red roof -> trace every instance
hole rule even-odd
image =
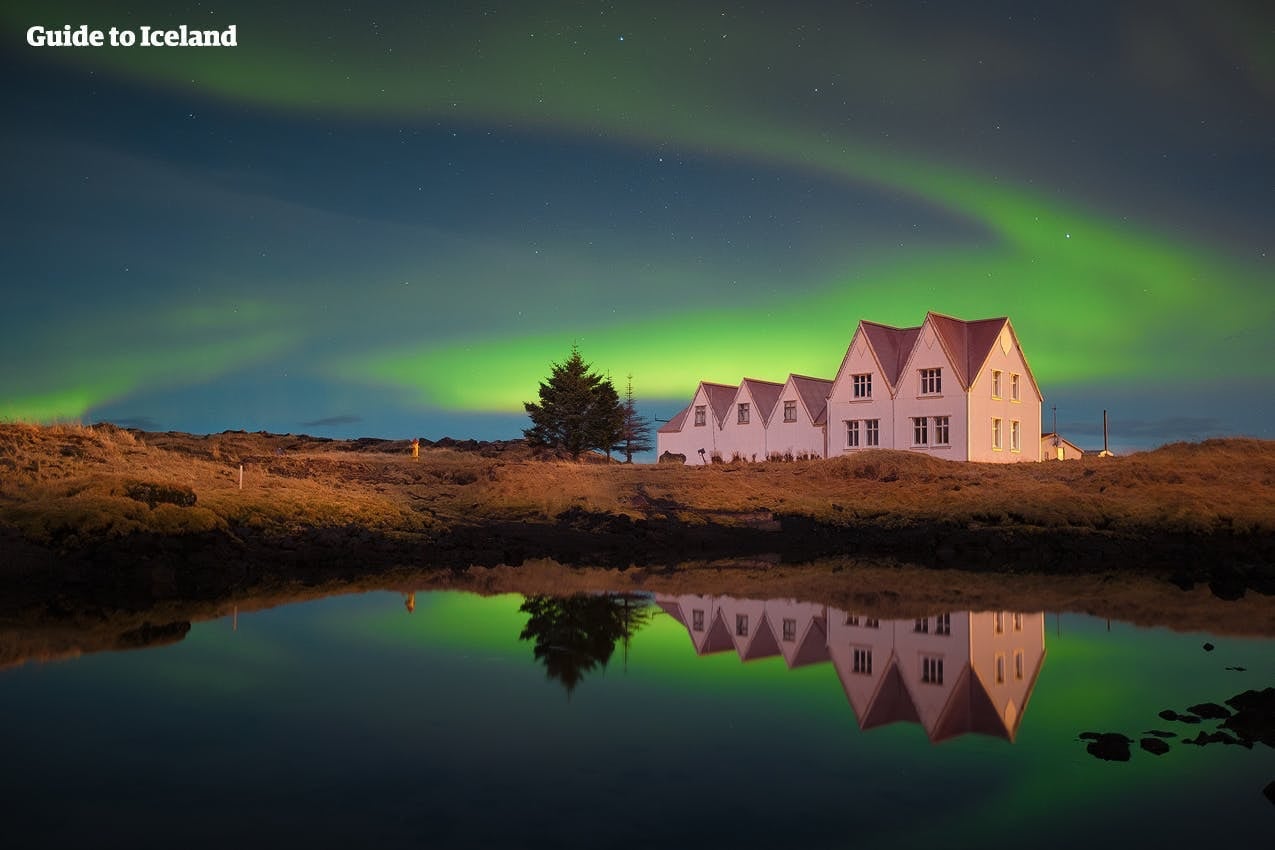
[[[789,376],[794,385],[814,424],[823,424],[826,412],[827,398],[834,381],[793,374]]]
[[[896,386],[900,372],[911,353],[920,332],[920,327],[902,329],[863,320],[860,325],[881,366],[887,383],[892,387]]]
[[[665,424],[658,429],[657,433],[674,433],[680,431],[690,410],[690,404],[673,417]]]
[[[768,422],[782,392],[783,384],[755,379],[745,378],[741,383],[741,390],[746,387],[758,410],[762,423]]]
[[[718,424],[725,421],[738,390],[738,386],[718,384],[707,382],[700,382],[706,393]]]
[[[975,376],[988,357],[1008,319],[1004,317],[967,321],[931,312],[927,316],[950,356],[962,388],[968,390]]]

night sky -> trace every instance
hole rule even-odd
[[[4,3],[2,310],[0,319],[0,419],[96,421],[203,433],[237,428],[334,436],[515,438],[539,381],[573,346],[622,387],[629,373],[644,413],[666,419],[687,403],[699,379],[833,377],[858,319],[916,326],[930,309],[968,319],[1009,315],[1063,434],[1083,447],[1101,446],[1102,410],[1111,410],[1113,448],[1234,434],[1275,438],[1275,5],[1266,2],[642,3]],[[27,27],[237,29],[236,48],[30,48]]]

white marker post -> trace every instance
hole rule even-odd
[[[239,490],[243,490],[243,465],[240,463],[239,468],[238,484]]]

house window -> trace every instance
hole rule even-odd
[[[995,657],[995,680],[997,684],[1003,684],[1005,681],[1005,655],[998,653]]]
[[[936,617],[935,634],[940,635],[950,635],[951,631],[950,613],[946,613]]]
[[[994,627],[995,633],[1000,634],[1004,633],[1004,612],[997,611],[994,615]]]
[[[1014,654],[1015,678],[1021,681],[1024,677],[1024,654],[1022,650],[1017,650]]]
[[[845,624],[848,626],[860,626],[860,617],[857,615],[848,614],[846,617]]]
[[[879,619],[875,618],[865,618],[863,624],[864,627],[867,628],[878,629],[880,624],[879,623]]]
[[[693,609],[692,614],[692,629],[695,631],[704,631],[704,611],[701,609]]]
[[[1010,445],[1011,451],[1017,452],[1021,451],[1021,441],[1020,436],[1021,430],[1020,421],[1016,420],[1011,420]]]
[[[1002,372],[999,370],[992,370],[991,375],[991,394],[993,398],[1001,399],[1001,380]]]
[[[1016,632],[1021,632],[1023,625],[1023,616],[1021,612],[1013,614],[1013,630]]]
[[[694,426],[701,427],[706,425],[706,405],[699,405],[695,407],[694,420]]]
[[[750,420],[750,403],[739,403],[737,407],[737,420],[738,424],[749,424]]]
[[[937,445],[948,445],[950,442],[949,436],[950,436],[949,424],[950,418],[946,416],[933,417],[934,435],[934,443]]]
[[[1001,418],[992,418],[992,448],[995,450],[1002,450],[1001,422]]]
[[[943,660],[941,656],[921,655],[922,671],[922,676],[921,681],[925,683],[941,685],[943,682]]]
[[[790,642],[795,641],[796,636],[797,624],[795,619],[784,618],[782,622],[782,634],[784,642]]]
[[[736,632],[737,636],[746,637],[748,636],[748,615],[737,614],[736,619]]]
[[[941,393],[941,368],[920,369],[921,384],[920,385],[920,391],[922,395],[936,395]]]
[[[871,419],[869,420],[864,420],[865,432],[865,446],[874,447],[879,445],[879,419]]]
[[[1017,374],[1011,374],[1011,399],[1015,401],[1020,401],[1020,376]]]
[[[927,444],[928,428],[928,419],[925,417],[914,417],[912,421],[914,425],[914,445],[922,446]]]
[[[846,420],[847,432],[847,446],[851,448],[859,447],[860,443],[860,423],[856,420]]]
[[[853,382],[853,398],[858,399],[867,399],[872,397],[872,390],[871,373],[867,374],[858,374],[852,376]]]
[[[929,630],[929,626],[928,619],[924,618],[919,618],[915,620],[914,629],[914,633],[923,633],[928,634]]]
[[[784,401],[784,422],[797,422],[797,412],[796,400],[792,401]]]
[[[852,647],[852,672],[857,674],[868,675],[872,675],[872,650],[868,647]]]

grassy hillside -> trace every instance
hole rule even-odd
[[[1123,540],[1126,547],[1187,540],[1193,558],[1223,546],[1222,556],[1268,569],[1275,518],[1275,443],[1241,438],[1174,445],[1128,457],[1004,465],[953,463],[905,452],[870,451],[831,460],[683,467],[537,459],[519,442],[425,447],[414,461],[405,441],[335,441],[289,435],[230,433],[205,436],[139,433],[109,426],[43,426],[0,424],[0,529],[14,544],[54,553],[87,551],[145,535],[168,538],[287,541],[304,535],[315,545],[409,546],[464,538],[458,556],[493,539],[492,564],[511,550],[549,556],[556,541],[586,562],[590,541],[611,541],[610,564],[669,540],[672,556],[685,543],[713,533],[713,552],[747,539],[745,555],[823,535],[828,541],[822,552],[847,552],[847,541],[869,543],[888,555],[891,539],[910,540],[905,554],[965,541],[952,557],[977,560],[984,540],[1013,538],[1015,564],[1032,548],[1052,547],[1070,559],[1075,541]],[[537,528],[545,532],[538,544],[524,541]],[[1088,542],[1073,557],[1088,557]]]

